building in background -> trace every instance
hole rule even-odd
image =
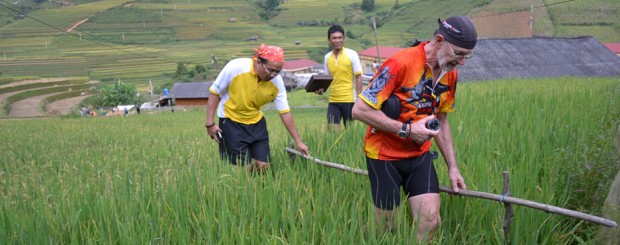
[[[304,87],[307,83],[312,75],[319,74],[323,73],[323,68],[322,64],[309,59],[299,59],[295,60],[285,61],[283,66],[281,75],[284,80],[287,90],[288,91],[295,87]]]
[[[397,47],[383,46],[379,46],[379,53],[377,53],[377,47],[373,46],[358,53],[363,70],[364,74],[363,75],[367,77],[372,77],[385,59],[389,58],[397,52],[404,48]]]
[[[618,56],[620,56],[620,43],[603,43],[604,47],[605,46],[614,53]]]
[[[181,83],[175,83],[170,93],[164,95],[160,97],[159,102],[160,106],[206,106],[210,93],[209,89],[213,82],[183,82]]]
[[[478,81],[508,79],[564,77],[603,77],[620,76],[620,58],[607,47],[591,36],[583,36],[581,37],[543,37],[521,38],[499,38],[479,39],[473,53],[473,57],[467,60],[463,66],[459,67],[459,81]]]

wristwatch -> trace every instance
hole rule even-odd
[[[408,124],[404,123],[403,122],[401,130],[396,134],[401,138],[406,138],[407,134],[406,132],[407,126],[407,125]]]

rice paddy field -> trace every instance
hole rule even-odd
[[[29,1],[5,2],[0,7],[0,78],[25,76],[54,77],[86,76],[93,80],[110,81],[121,79],[125,82],[142,83],[151,80],[156,84],[171,82],[177,63],[205,65],[211,80],[219,73],[219,65],[211,63],[211,55],[216,56],[222,65],[232,58],[252,56],[252,49],[259,45],[259,41],[250,41],[251,37],[260,36],[260,42],[282,46],[286,51],[288,60],[310,58],[319,61],[327,48],[326,31],[331,23],[340,23],[348,32],[346,46],[359,52],[375,45],[404,47],[414,39],[427,39],[435,31],[437,18],[458,15],[467,15],[474,19],[505,12],[529,13],[529,6],[536,6],[535,36],[575,36],[592,35],[602,42],[616,42],[620,36],[618,10],[611,0],[577,1],[545,0],[512,1],[500,0],[452,0],[442,1],[394,0],[375,0],[373,12],[360,11],[361,0],[290,0],[280,4],[281,10],[266,20],[261,18],[256,1],[236,0],[145,0],[128,2],[121,0],[100,0],[96,1],[73,1],[74,6],[59,7],[50,2],[36,3]],[[22,19],[14,18],[21,11],[20,6],[36,9]],[[372,25],[372,18],[376,18],[378,27],[376,37]],[[522,25],[522,20],[516,19],[508,22]]]
[[[265,109],[271,141],[271,167],[266,175],[251,175],[243,168],[219,160],[216,144],[206,136],[204,108],[117,117],[70,117],[12,120],[0,120],[0,205],[0,244],[369,244],[415,244],[415,230],[408,206],[400,207],[394,232],[385,233],[377,230],[367,177],[319,165],[299,158],[292,163],[283,148],[290,146],[290,139],[276,112]],[[580,204],[583,197],[604,197],[618,168],[618,157],[614,152],[613,144],[620,122],[620,84],[618,78],[563,78],[539,80],[509,80],[459,84],[457,111],[449,116],[460,170],[470,190],[500,194],[502,189],[502,171],[510,172],[511,196],[599,215],[601,203]],[[433,244],[501,244],[505,242],[502,229],[504,213],[503,204],[492,201],[442,194],[442,224],[433,239]],[[340,132],[328,131],[325,124],[325,108],[296,108],[292,110],[300,134],[315,158],[366,170],[362,148],[365,126],[359,122]],[[511,244],[601,244],[595,238],[596,227],[588,223],[519,206],[513,206],[515,214],[508,239]],[[436,160],[441,185],[448,186],[445,164],[442,160]],[[293,106],[300,106],[301,100],[292,100]],[[288,95],[299,97],[297,91]]]

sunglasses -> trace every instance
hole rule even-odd
[[[450,43],[446,41],[445,43],[447,43],[451,51],[453,56],[458,60],[462,59],[466,60],[471,58],[473,57],[473,53],[469,53],[463,54],[465,53],[456,54]]]
[[[262,66],[267,73],[274,76],[278,75],[281,71],[282,70],[276,70],[268,68],[265,67],[264,63],[261,63]]]

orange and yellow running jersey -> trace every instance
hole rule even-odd
[[[398,121],[405,122],[413,122],[438,112],[454,112],[454,102],[458,75],[456,69],[447,73],[433,86],[433,77],[432,70],[427,64],[424,48],[428,41],[415,47],[411,47],[400,51],[385,61],[366,88],[360,93],[360,99],[375,109],[380,109],[382,105],[393,93],[399,98],[402,109]],[[409,140],[402,139],[395,134],[382,132],[368,127],[365,139],[364,150],[369,158],[383,160],[396,160],[420,156],[425,152],[430,150],[431,141],[418,145]]]

